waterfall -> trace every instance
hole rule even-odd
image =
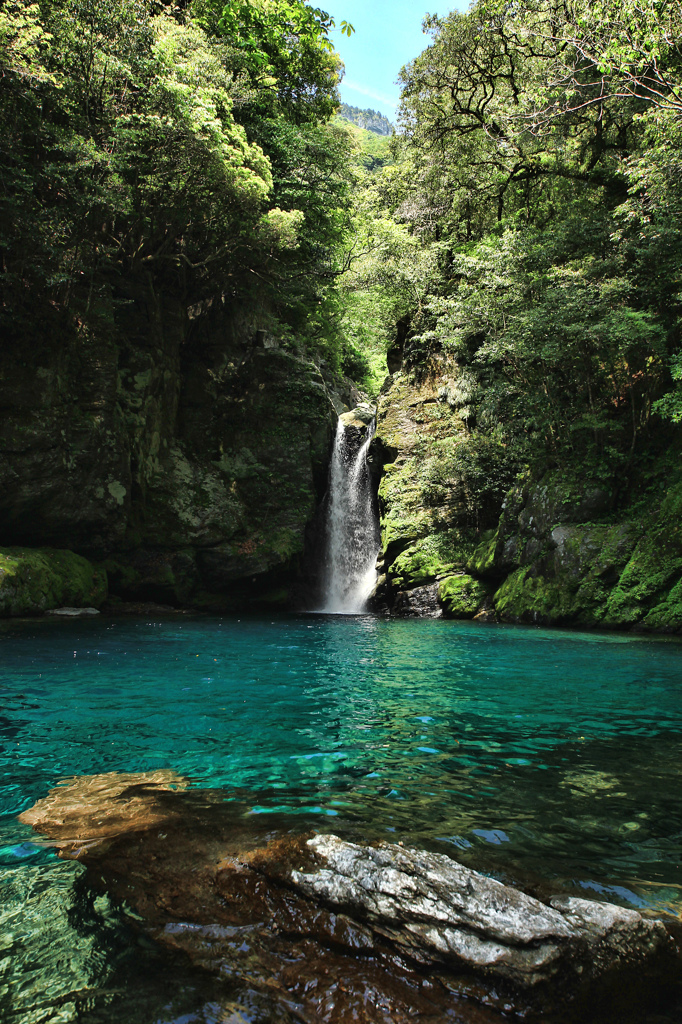
[[[369,469],[367,463],[367,452],[375,430],[374,417],[367,423],[365,437],[358,426],[357,413],[362,414],[361,428],[365,426],[364,420],[370,418],[363,408],[340,417],[338,421],[331,466],[327,532],[328,548],[324,611],[335,614],[354,614],[362,612],[376,581],[375,561],[380,547],[379,529],[374,507]]]

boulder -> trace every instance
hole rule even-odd
[[[679,953],[663,924],[629,909],[564,895],[543,901],[438,854],[386,843],[361,844],[330,835],[295,834],[290,816],[246,814],[247,807],[217,791],[189,787],[171,772],[111,773],[68,780],[20,817],[54,842],[63,856],[92,866],[93,883],[132,909],[151,937],[164,947],[186,954],[195,965],[230,984],[230,995],[241,999],[254,994],[265,1003],[263,1021],[314,1020],[321,1023],[406,1024],[416,1018],[429,1024],[452,1020],[468,1024],[503,1024],[510,1013],[559,1024],[582,1022],[591,1000],[606,1000],[617,1016],[635,997],[645,1009],[659,999],[661,978],[669,990],[666,999],[679,1001],[682,975]]]
[[[92,617],[100,614],[99,610],[92,607],[77,607],[66,606],[58,608],[50,609],[46,612],[49,615],[66,618]]]
[[[438,598],[444,610],[445,615],[450,618],[473,618],[485,602],[488,592],[486,586],[480,581],[464,573],[448,577],[441,581],[438,590]]]
[[[180,810],[177,803],[163,803],[163,794],[186,788],[188,783],[170,769],[141,773],[114,772],[73,777],[65,780],[19,816],[19,820],[51,839],[61,855],[73,859],[79,859],[111,840],[127,833],[143,831],[175,817]]]
[[[31,549],[11,547],[0,549],[0,616],[33,615],[60,608],[62,614],[67,614],[66,607],[78,614],[93,614],[107,597],[107,577],[105,571],[96,568],[86,559],[70,551],[47,549]]]
[[[644,961],[667,943],[667,932],[661,921],[645,919],[636,911],[571,897],[554,897],[549,906],[518,890],[461,865],[443,855],[382,843],[372,847],[350,843],[332,835],[311,838],[307,844],[318,862],[314,871],[291,871],[291,883],[310,898],[339,909],[395,943],[406,954],[424,964],[447,964],[456,969],[466,966],[485,975],[499,976],[525,988],[549,981],[561,972],[584,981],[616,967]]]
[[[442,609],[438,601],[438,583],[434,583],[398,592],[394,597],[391,610],[394,615],[406,618],[418,617],[423,618],[441,618],[443,614]]]

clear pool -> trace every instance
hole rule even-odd
[[[682,644],[676,640],[427,620],[391,621],[371,617],[211,618],[181,616],[163,620],[40,621],[3,624],[0,630],[0,866],[13,943],[12,968],[0,968],[0,1005],[6,1020],[29,1024],[90,1018],[54,1015],[59,984],[36,968],[26,989],[27,957],[42,962],[18,925],[23,917],[38,933],[57,893],[69,889],[82,867],[57,861],[15,817],[65,776],[168,768],[239,803],[245,815],[300,815],[302,825],[422,844],[452,854],[472,866],[518,881],[528,878],[679,916],[682,904]],[[106,972],[120,955],[113,923],[109,944],[99,942],[98,970]],[[136,1010],[144,1021],[179,1019],[172,1017],[140,999]],[[50,950],[69,942],[68,912]],[[27,1016],[29,1006],[43,998],[44,1016]],[[85,966],[93,959],[89,947],[82,952]]]

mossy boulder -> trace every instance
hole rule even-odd
[[[0,549],[0,616],[13,616],[37,614],[63,606],[99,608],[107,597],[107,576],[105,571],[92,565],[88,560],[68,550],[36,549],[10,547]]]
[[[400,553],[392,563],[388,574],[392,585],[400,590],[407,589],[430,582],[437,581],[459,569],[463,568],[471,554],[473,545],[469,537],[461,531],[455,530],[426,536],[420,539]]]
[[[366,434],[368,428],[374,420],[376,413],[376,407],[368,403],[362,403],[353,409],[340,415],[340,419],[346,429],[352,428],[364,434]]]
[[[677,632],[682,630],[682,579],[680,579],[662,599],[648,613],[642,620],[643,629],[667,632]]]
[[[631,554],[637,543],[640,531],[637,523],[615,524],[569,524],[555,527],[545,540],[538,558],[510,573],[494,596],[495,609],[501,620],[550,624],[572,623],[590,626],[606,623],[606,609],[611,591],[627,564]]]
[[[494,605],[497,615],[504,621],[546,624],[556,624],[568,621],[576,617],[578,607],[573,590],[561,579],[552,579],[540,574],[535,574],[531,568],[523,567],[510,574],[494,595]]]
[[[440,582],[438,590],[438,599],[446,617],[462,619],[472,618],[478,611],[488,596],[488,588],[480,581],[466,574],[463,573],[446,578]]]
[[[477,575],[482,576],[496,573],[495,561],[499,538],[499,530],[489,530],[484,532],[481,538],[476,545],[472,554],[468,560],[466,568]]]

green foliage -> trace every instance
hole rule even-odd
[[[338,332],[340,309],[333,287],[344,268],[351,144],[345,131],[327,122],[335,106],[340,64],[327,35],[334,20],[301,2],[229,6],[224,17],[243,19],[228,39],[218,26],[219,11],[197,3],[200,18],[142,0],[66,0],[42,5],[13,0],[0,10],[0,53],[4,72],[0,82],[0,248],[4,254],[0,279],[0,318],[6,330],[47,332],[56,338],[68,324],[87,334],[110,328],[118,306],[134,289],[147,288],[157,297],[167,291],[190,307],[221,294],[256,303],[280,336],[322,351],[338,365],[343,347]],[[249,43],[249,32],[257,36],[270,63],[261,74]],[[60,328],[38,328],[41,318]]]
[[[338,115],[334,120],[336,124],[345,126],[349,134],[354,151],[354,165],[373,174],[394,163],[394,157],[391,145],[391,140],[385,135],[381,135],[353,124],[350,120]]]
[[[41,62],[50,45],[51,37],[40,22],[40,8],[38,3],[26,3],[21,0],[7,0],[0,12],[0,63],[5,73],[16,77],[33,86],[41,82],[54,84],[55,80]]]
[[[208,1],[198,6],[204,14],[217,19],[217,27],[235,49],[235,67],[247,73],[253,84],[266,91],[260,102],[266,102],[269,91],[286,115],[298,123],[323,121],[329,118],[338,104],[336,89],[341,74],[342,66],[329,38],[329,33],[335,26],[334,18],[321,9],[310,6],[302,0],[231,0],[219,8]],[[344,20],[340,25],[342,33],[350,35],[355,29]]]
[[[5,270],[2,280],[5,310],[16,318],[23,304],[33,317],[36,291],[86,320],[110,293],[112,275],[151,273],[159,285],[175,288],[191,302],[215,291],[244,259],[250,243],[249,230],[259,219],[272,185],[268,160],[234,120],[231,81],[225,69],[225,47],[210,40],[197,25],[179,23],[166,14],[151,19],[144,5],[133,0],[113,0],[105,4],[68,0],[50,7],[43,19],[49,44],[42,58],[50,77],[27,89],[24,73],[6,75],[0,97],[0,119],[3,125],[0,164],[6,185],[0,204]]]
[[[654,411],[676,424],[682,423],[682,387],[678,387],[670,392],[653,404]],[[678,352],[671,358],[671,377],[676,384],[682,385],[682,352]]]
[[[682,416],[679,390],[669,390],[678,373],[682,246],[682,127],[672,108],[680,91],[679,60],[668,29],[679,13],[676,3],[661,21],[655,4],[598,6],[535,0],[521,6],[481,1],[468,13],[426,18],[433,43],[402,72],[401,140],[393,144],[396,162],[364,187],[358,201],[358,227],[366,231],[366,254],[355,264],[346,287],[357,293],[380,287],[393,297],[381,335],[388,348],[407,322],[402,364],[417,376],[434,372],[438,359],[449,354],[464,368],[457,387],[467,378],[467,397],[448,393],[448,404],[461,410],[469,431],[501,454],[498,469],[481,469],[499,477],[499,491],[522,464],[553,459],[563,465],[580,458],[596,475],[627,471],[656,411],[678,422]],[[657,94],[635,54],[659,54]],[[598,80],[603,100],[591,102]]]

